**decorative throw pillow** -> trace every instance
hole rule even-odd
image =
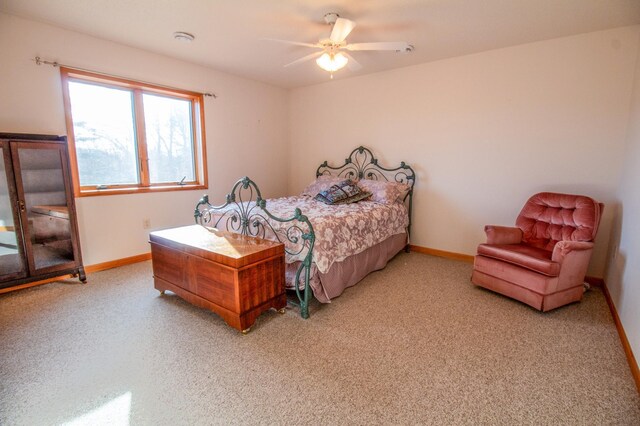
[[[371,200],[382,204],[392,204],[398,202],[402,202],[410,190],[410,186],[407,184],[396,182],[382,181],[367,179],[362,179],[358,182],[358,186],[364,191],[372,193]]]
[[[305,188],[301,195],[314,197],[319,193],[328,190],[332,186],[340,183],[344,181],[344,177],[340,177],[327,175],[322,175],[318,177]]]
[[[317,194],[315,199],[331,205],[353,203],[361,200],[370,196],[370,192],[363,192],[355,183],[350,180],[344,180],[341,182],[332,186],[328,189]]]

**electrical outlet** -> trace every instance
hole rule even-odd
[[[149,229],[151,225],[150,219],[148,218],[144,218],[143,221],[143,229]]]

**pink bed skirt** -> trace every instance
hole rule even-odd
[[[340,295],[345,288],[353,286],[371,272],[384,268],[390,259],[404,248],[407,242],[407,233],[393,235],[382,242],[344,260],[333,264],[326,273],[320,273],[314,265],[312,265],[310,283],[315,298],[322,303],[330,303],[331,299]],[[293,289],[293,283],[299,262],[291,264],[287,264],[286,273],[287,288]]]

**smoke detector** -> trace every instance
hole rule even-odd
[[[174,32],[173,35],[174,39],[175,39],[182,42],[191,42],[195,39],[195,35],[186,32],[178,31],[179,32]]]

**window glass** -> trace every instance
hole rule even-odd
[[[181,190],[205,189],[207,180],[206,155],[204,128],[204,94],[85,71],[60,67],[66,116],[72,178],[76,196],[85,196]]]
[[[191,182],[195,180],[192,119],[191,106],[191,101],[144,93],[143,98],[147,150],[149,159],[149,171],[151,183],[164,183]]]
[[[5,279],[9,275],[25,276],[25,266],[22,254],[22,249],[17,239],[11,199],[6,174],[2,142],[0,142],[0,275],[4,275]],[[20,226],[16,227],[19,231]]]
[[[135,184],[139,182],[137,154],[134,120],[132,91],[73,81],[69,81],[69,94],[72,112],[76,154],[80,182],[80,186],[124,184]]]

